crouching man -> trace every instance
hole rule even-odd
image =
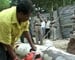
[[[17,58],[16,54],[13,49],[14,44],[18,39],[22,33],[23,31],[24,33],[24,35],[27,39],[29,43],[33,50],[35,50],[35,47],[33,43],[32,42],[31,37],[29,33],[29,20],[28,20],[30,15],[32,11],[32,4],[31,0],[22,0],[18,3],[16,4],[18,5],[4,10],[0,12],[0,60],[18,60],[18,56]]]
[[[70,32],[70,40],[68,44],[67,51],[68,52],[72,54],[75,54],[75,32]]]

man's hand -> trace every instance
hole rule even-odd
[[[35,52],[36,48],[33,43],[31,37],[30,33],[28,31],[24,31],[26,32],[23,32],[25,37],[25,39],[26,37],[29,43],[32,48],[32,50],[34,50]]]
[[[31,48],[32,46],[31,50],[36,51],[37,47],[36,49],[36,46],[32,45]]]

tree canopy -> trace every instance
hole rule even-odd
[[[10,0],[0,0],[0,10],[10,7]]]
[[[59,7],[63,7],[67,5],[74,4],[75,2],[75,0],[32,0],[34,4],[37,4],[35,5],[43,8],[49,11],[53,10],[51,9],[55,10]]]
[[[55,10],[60,7],[63,7],[67,5],[71,5],[75,3],[75,0],[32,0],[33,4],[35,4],[37,8],[38,7],[39,7],[50,12],[50,11]],[[15,5],[17,3],[15,2],[20,0],[10,0],[12,1],[11,5]],[[1,0],[3,1],[5,0]]]

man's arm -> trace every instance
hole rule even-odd
[[[31,37],[30,33],[27,31],[22,32],[24,33],[25,39],[26,37],[28,41],[33,50],[36,50],[36,48],[33,43]]]

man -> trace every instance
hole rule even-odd
[[[71,31],[70,34],[70,40],[67,47],[67,52],[72,53],[70,54],[75,54],[75,31]]]
[[[56,30],[57,28],[56,21],[53,16],[52,18],[51,16],[51,24],[50,22],[51,26],[50,29],[51,27],[51,36],[52,40],[56,40],[57,36],[56,35]]]
[[[36,43],[39,44],[42,44],[42,36],[41,27],[41,23],[40,12],[37,12],[36,17],[34,17],[35,23],[34,21],[34,25],[35,29],[34,27],[35,31]],[[39,42],[40,40],[40,43]]]
[[[45,33],[45,27],[46,23],[45,20],[47,20],[43,17],[42,16],[41,26],[42,38],[44,37]]]
[[[32,4],[31,0],[22,0],[17,4],[18,5],[8,9],[6,9],[0,12],[0,60],[18,60],[18,56],[17,58],[16,54],[13,49],[14,44],[18,39],[24,30],[24,35],[27,39],[30,44],[30,45],[34,51],[35,49],[35,47],[32,42],[31,37],[29,33],[29,28],[28,30],[29,26],[29,20],[28,20],[30,15],[32,11]]]
[[[49,39],[50,39],[50,32],[51,34],[50,30],[50,27],[51,23],[50,25],[51,21],[50,22],[49,17],[47,17],[46,28],[45,36],[46,35],[47,35],[46,38]]]

